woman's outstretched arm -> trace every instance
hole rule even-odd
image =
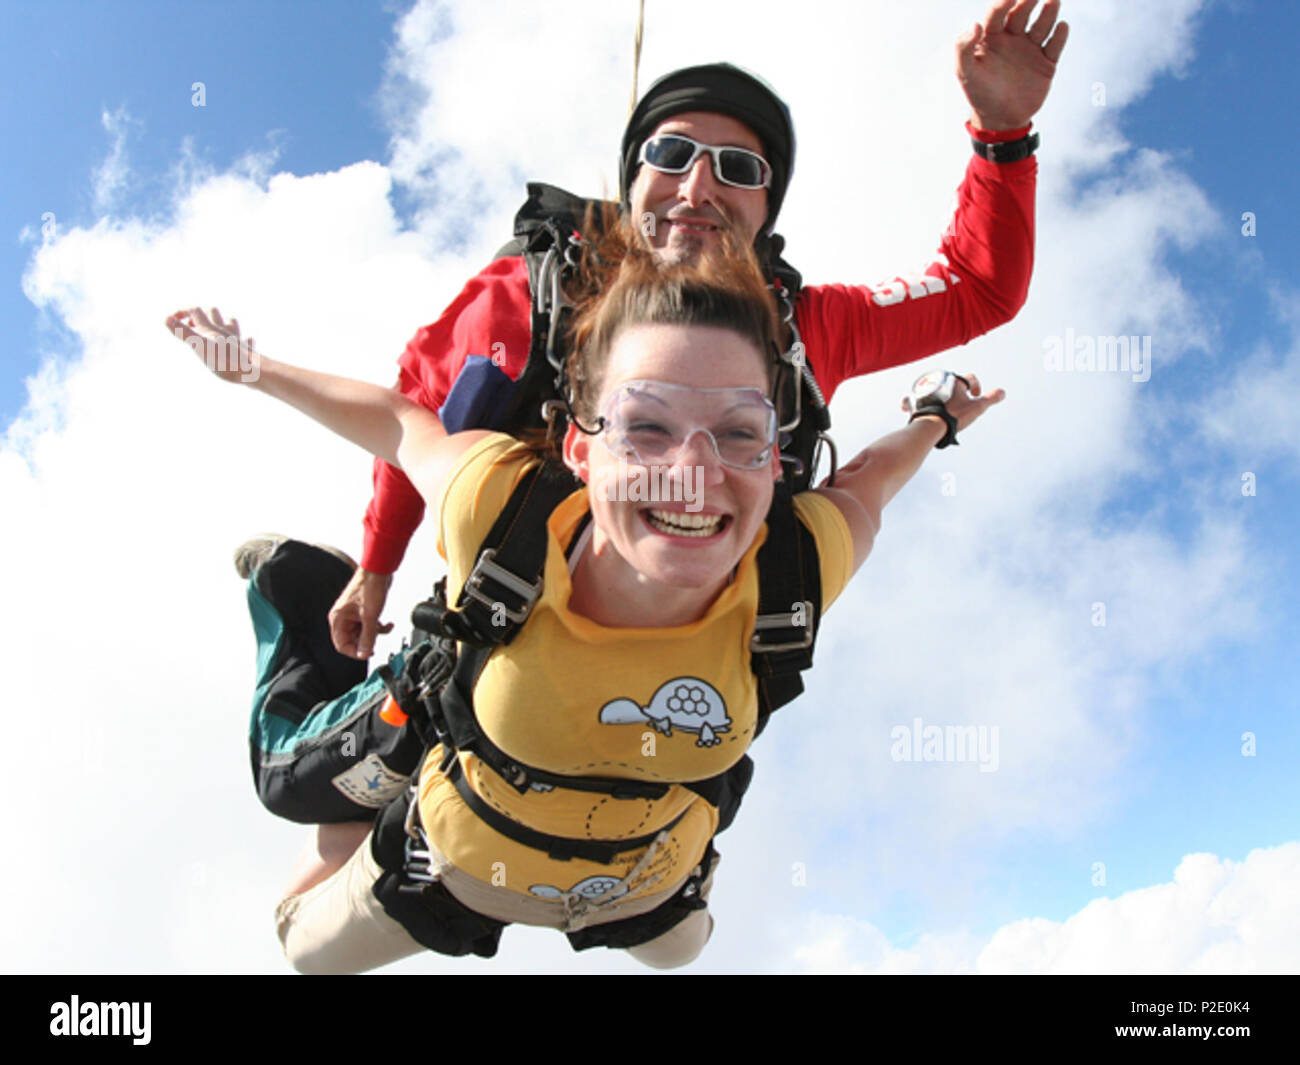
[[[883,509],[915,474],[931,451],[944,438],[949,428],[938,415],[924,415],[873,443],[837,472],[833,487],[820,487],[816,491],[834,502],[846,519],[854,544],[854,572],[863,563],[870,552],[880,527]],[[956,419],[958,431],[963,431],[987,409],[1005,398],[1005,392],[1000,389],[982,396],[978,378],[968,373],[969,389],[959,379],[945,409]]]
[[[244,385],[287,403],[370,453],[404,470],[428,501],[440,495],[443,479],[463,452],[484,433],[459,433],[450,438],[434,414],[392,389],[348,378],[315,372],[274,360],[255,350],[251,338],[242,339],[237,318],[226,322],[215,307],[209,315],[198,307],[171,314],[166,321],[167,328],[201,357],[208,369],[223,380]]]

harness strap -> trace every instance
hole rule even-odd
[[[547,544],[546,525],[551,512],[581,484],[565,469],[544,462],[526,473],[482,543],[479,558],[465,582],[455,608],[444,612],[442,628],[464,644],[493,647],[511,642],[540,596]]]
[[[797,697],[804,689],[800,673],[811,666],[821,607],[821,583],[815,539],[795,514],[790,484],[786,481],[779,482],[767,519],[768,535],[756,558],[759,574],[759,606],[751,647],[751,665],[759,688],[759,713],[755,736],[762,732],[771,713]]]
[[[656,831],[632,838],[604,841],[567,838],[534,831],[502,814],[487,803],[475,793],[464,776],[460,763],[457,759],[449,768],[447,775],[468,807],[481,819],[498,832],[531,848],[543,851],[553,860],[566,861],[577,858],[602,864],[610,864],[619,854],[651,844],[660,834],[675,827],[686,814],[686,810]]]

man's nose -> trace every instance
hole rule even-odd
[[[689,170],[683,175],[680,185],[680,193],[687,203],[694,206],[712,200],[717,190],[717,182],[713,170],[713,160],[710,152],[702,152]]]

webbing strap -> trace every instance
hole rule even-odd
[[[547,544],[546,521],[557,506],[581,485],[567,470],[554,463],[542,463],[525,474],[480,547],[479,559],[464,583],[454,610],[448,610],[442,622],[446,630],[464,643],[490,647],[511,642],[540,596]]]
[[[770,713],[796,698],[804,690],[800,672],[811,667],[821,608],[820,572],[815,539],[795,515],[789,482],[778,482],[767,520],[768,535],[756,558],[759,576],[759,604],[750,662],[759,688],[759,715],[755,735],[763,731]]]
[[[659,833],[675,827],[685,815],[689,807],[661,828],[653,832],[632,838],[604,841],[561,837],[535,831],[500,813],[475,793],[464,776],[460,763],[456,759],[449,768],[447,775],[464,801],[474,813],[496,831],[522,844],[546,852],[553,860],[566,861],[576,858],[608,865],[620,854],[649,845]]]

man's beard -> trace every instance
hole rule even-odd
[[[698,263],[706,248],[706,238],[699,234],[675,230],[664,247],[659,250],[659,257],[663,262],[679,265],[693,266]]]

